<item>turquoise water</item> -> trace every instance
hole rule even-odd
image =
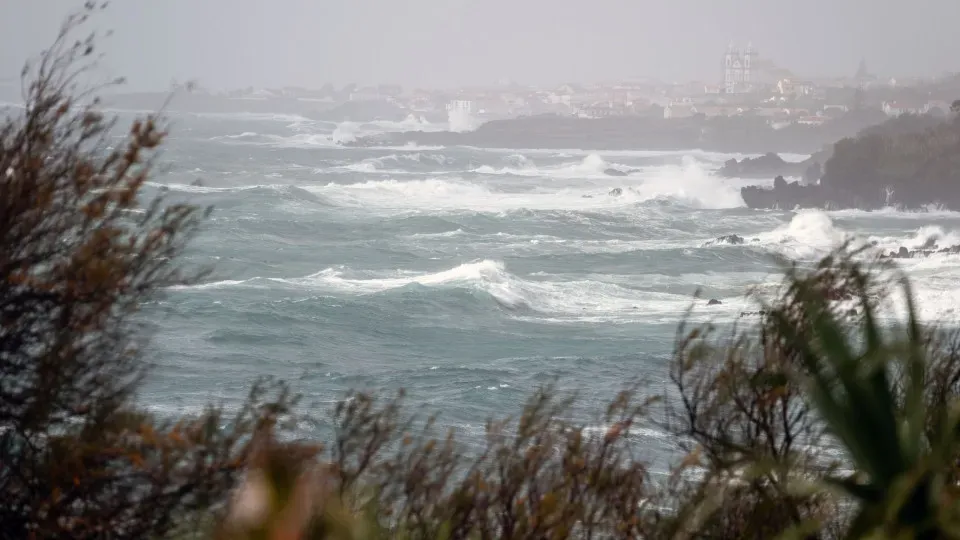
[[[359,132],[411,127],[386,124],[342,125],[316,123],[297,117],[175,115],[172,137],[164,153],[165,172],[149,189],[168,188],[173,197],[217,208],[188,254],[187,262],[214,266],[214,275],[200,285],[174,290],[147,311],[156,329],[150,359],[156,365],[140,397],[145,405],[161,413],[195,411],[211,400],[234,406],[259,374],[288,379],[304,397],[303,408],[321,416],[347,388],[408,388],[411,402],[442,412],[442,422],[471,440],[481,436],[485,418],[513,413],[532,389],[557,377],[561,387],[578,390],[588,404],[606,401],[629,378],[645,377],[653,393],[661,390],[679,319],[693,303],[695,321],[731,322],[753,305],[743,295],[750,286],[773,287],[779,280],[774,254],[811,260],[854,233],[886,247],[921,245],[932,234],[960,244],[960,213],[756,211],[743,208],[737,189],[748,181],[719,179],[713,172],[732,155],[703,152],[610,152],[419,147],[354,149],[336,146]],[[908,263],[926,318],[955,318],[960,256],[940,256]],[[711,240],[731,233],[746,237],[746,245],[714,244]],[[305,435],[322,428],[322,422],[301,424]],[[622,177],[603,174],[610,167],[630,173]],[[649,429],[641,435],[656,441],[660,434]],[[709,297],[724,304],[706,307]]]

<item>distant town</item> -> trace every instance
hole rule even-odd
[[[889,117],[910,113],[947,114],[954,99],[960,98],[960,75],[920,78],[882,77],[872,73],[864,59],[846,77],[801,77],[759,53],[751,44],[741,48],[730,44],[725,51],[717,51],[717,74],[713,80],[669,83],[649,79],[602,84],[564,84],[549,88],[521,85],[506,80],[491,86],[440,90],[408,88],[392,84],[365,86],[349,84],[338,89],[330,83],[318,89],[291,87],[263,89],[246,88],[223,92],[208,91],[200,85],[173,83],[171,89],[190,96],[174,100],[189,109],[210,105],[215,97],[220,110],[226,101],[232,102],[231,110],[270,111],[278,112],[327,111],[330,120],[411,119],[424,122],[446,122],[452,113],[467,115],[479,122],[536,115],[549,114],[587,118],[621,117],[625,116],[669,118],[753,116],[765,118],[774,129],[791,125],[823,125],[855,108],[881,109]],[[120,104],[145,106],[142,99],[126,99],[150,94],[132,94],[119,98]],[[19,84],[8,80],[0,85],[19,90]]]
[[[232,99],[253,100],[294,99],[326,108],[353,102],[379,102],[392,105],[426,119],[446,116],[448,111],[457,110],[484,120],[543,114],[570,115],[587,118],[618,116],[654,116],[666,118],[681,118],[702,115],[707,117],[749,115],[764,117],[775,127],[794,123],[821,125],[855,107],[880,107],[889,116],[911,113],[947,113],[954,95],[948,93],[960,85],[944,84],[944,78],[912,78],[881,77],[871,73],[865,60],[846,77],[820,78],[800,77],[761,54],[750,45],[739,49],[732,44],[718,55],[717,78],[710,81],[693,81],[681,84],[644,80],[605,84],[564,84],[551,88],[523,86],[507,81],[489,87],[448,90],[406,89],[398,85],[359,86],[352,84],[338,89],[329,84],[321,88],[244,89],[218,94]],[[195,88],[193,92],[204,92],[203,88]]]

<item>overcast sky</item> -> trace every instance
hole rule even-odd
[[[211,88],[266,86],[393,82],[409,86],[447,87],[509,79],[522,83],[592,82],[649,76],[667,80],[719,80],[721,57],[729,41],[752,42],[761,54],[802,75],[852,74],[863,56],[872,71],[885,75],[932,75],[960,69],[960,0],[514,0],[115,0],[96,24],[116,31],[107,44],[107,64],[112,74],[125,75],[134,89],[166,89],[172,79],[194,79]],[[80,0],[0,0],[0,77],[17,75],[23,60],[50,43],[62,18]]]

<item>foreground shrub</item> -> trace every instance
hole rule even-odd
[[[245,407],[232,418],[213,408],[199,417],[161,423],[134,408],[132,398],[146,371],[142,360],[145,330],[137,321],[137,309],[169,286],[193,282],[201,274],[182,270],[175,262],[203,216],[202,209],[155,199],[144,204],[141,192],[165,133],[156,116],[134,122],[121,141],[107,141],[113,125],[96,110],[97,99],[76,87],[93,66],[94,36],[74,42],[74,36],[97,7],[89,3],[82,12],[68,19],[53,46],[24,71],[25,105],[0,122],[0,538],[142,538],[162,534],[174,528],[178,519],[222,499],[231,488],[243,464],[249,434],[272,426],[285,404],[270,405],[258,387]]]
[[[607,410],[607,429],[595,435],[567,420],[571,401],[557,399],[557,393],[549,388],[532,396],[516,421],[489,422],[485,447],[480,454],[468,458],[451,434],[435,438],[433,419],[411,434],[412,422],[400,416],[400,398],[379,403],[364,394],[353,394],[335,410],[337,432],[326,454],[311,454],[307,460],[285,461],[282,451],[271,454],[253,482],[244,489],[249,502],[225,524],[224,531],[253,533],[281,529],[294,522],[305,538],[323,538],[345,534],[333,524],[342,523],[344,508],[352,509],[356,526],[392,538],[428,539],[445,538],[506,538],[637,537],[645,527],[642,510],[647,504],[647,476],[644,464],[629,453],[629,433],[644,408],[633,403],[631,391],[622,393]],[[323,486],[306,501],[300,495]],[[290,512],[299,517],[285,519]]]
[[[835,316],[826,300],[810,284],[810,280],[794,271],[790,273],[802,314],[803,326],[814,330],[808,337],[800,337],[784,308],[773,310],[772,320],[785,339],[793,340],[804,366],[805,397],[814,406],[829,433],[841,442],[848,455],[852,472],[845,475],[831,474],[818,479],[855,502],[858,507],[847,534],[853,537],[882,535],[893,538],[947,538],[960,536],[960,508],[957,504],[958,491],[954,481],[956,460],[960,452],[960,419],[954,397],[933,386],[937,394],[929,393],[931,378],[927,371],[933,366],[934,382],[944,374],[938,371],[949,359],[928,350],[929,340],[919,322],[909,284],[905,278],[901,286],[908,316],[902,328],[885,328],[877,321],[877,312],[869,295],[870,274],[854,266],[849,273],[863,313],[860,323],[853,328]]]

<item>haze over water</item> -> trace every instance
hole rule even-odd
[[[606,401],[632,376],[647,376],[653,393],[661,391],[678,323],[694,302],[693,320],[738,321],[741,311],[756,309],[743,295],[754,284],[773,288],[779,281],[774,254],[812,261],[852,234],[888,249],[920,246],[933,235],[944,245],[960,244],[960,213],[765,211],[745,209],[737,188],[752,181],[721,179],[713,172],[732,155],[697,151],[484,150],[467,147],[348,148],[335,144],[361,133],[410,128],[399,124],[338,125],[285,116],[178,114],[163,158],[170,168],[150,189],[168,188],[174,197],[217,209],[189,252],[189,262],[214,265],[215,274],[203,284],[176,290],[148,312],[156,327],[153,372],[141,400],[158,412],[194,410],[211,400],[237,404],[255,377],[268,373],[291,381],[309,410],[322,414],[347,388],[408,388],[411,402],[442,412],[442,423],[477,441],[487,417],[511,415],[534,387],[558,377],[562,388],[577,389],[588,403]],[[959,256],[938,255],[903,262],[915,279],[924,318],[954,320],[960,264]],[[712,242],[720,235],[743,235],[745,245]],[[323,425],[303,424],[302,434],[316,433]],[[628,177],[604,174],[609,167],[629,172]],[[660,434],[647,430],[640,435],[656,442]],[[705,306],[708,298],[721,300],[723,305]]]

